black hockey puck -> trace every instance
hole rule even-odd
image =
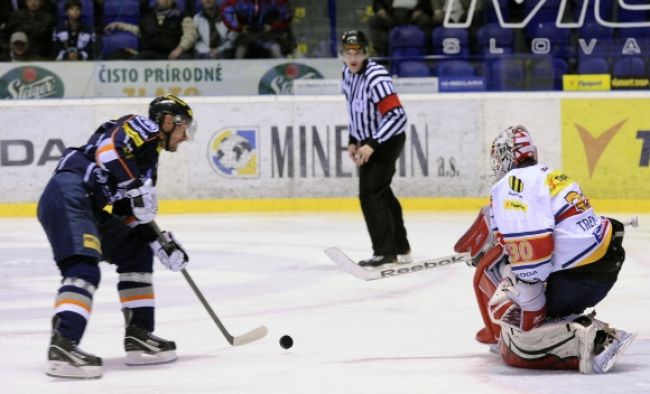
[[[288,349],[292,347],[293,345],[293,341],[292,337],[288,335],[285,335],[281,337],[279,341],[280,345],[283,349]]]

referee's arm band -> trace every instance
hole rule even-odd
[[[377,106],[379,111],[382,115],[394,109],[402,106],[397,94],[392,94],[387,96],[380,101]]]

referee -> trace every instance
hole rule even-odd
[[[349,131],[350,135],[348,147],[350,157],[359,167],[359,197],[363,213],[372,243],[373,257],[360,261],[359,265],[372,267],[399,262],[404,263],[412,261],[410,257],[410,247],[403,221],[402,209],[390,186],[395,170],[395,164],[403,149],[405,141],[406,114],[393,87],[392,80],[387,70],[367,57],[367,39],[361,31],[352,30],[344,33],[341,40],[341,54],[344,64],[342,88],[346,98],[349,117]]]

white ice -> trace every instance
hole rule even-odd
[[[80,348],[104,358],[104,376],[98,380],[72,381],[45,376],[44,371],[52,306],[60,278],[47,242],[37,220],[25,218],[0,220],[0,393],[24,393],[352,393],[650,393],[650,262],[646,255],[650,238],[650,215],[641,215],[639,228],[628,229],[625,241],[627,259],[617,284],[597,309],[598,317],[616,327],[639,333],[637,339],[607,375],[588,376],[568,371],[536,371],[509,368],[473,338],[481,323],[471,284],[473,271],[462,263],[386,280],[364,282],[336,269],[323,253],[324,247],[339,246],[356,259],[369,256],[369,241],[361,215],[352,213],[282,214],[169,215],[158,218],[161,228],[173,230],[192,256],[188,270],[228,329],[236,336],[264,324],[270,331],[265,339],[239,347],[230,347],[182,277],[156,264],[157,335],[177,341],[179,360],[172,364],[143,367],[125,367],[122,345],[123,323],[116,291],[116,275],[111,266],[102,262],[102,282],[95,298],[92,317]],[[455,240],[474,219],[474,213],[455,214],[406,212],[406,222],[415,257],[430,257],[450,254]],[[283,351],[277,340],[286,333],[296,341],[292,349]],[[616,216],[627,220],[629,214]]]

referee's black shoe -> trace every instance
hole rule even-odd
[[[391,254],[389,255],[375,255],[367,259],[359,261],[359,266],[366,267],[376,267],[387,264],[392,264],[398,262],[397,255]]]

